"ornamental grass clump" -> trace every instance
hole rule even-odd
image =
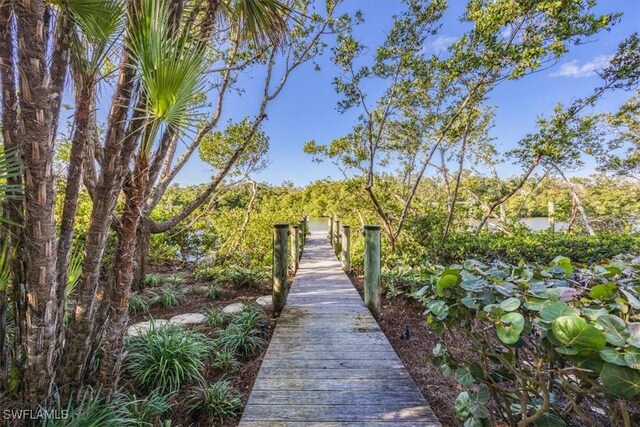
[[[234,419],[240,414],[243,408],[243,403],[240,397],[232,388],[229,382],[225,380],[221,380],[209,385],[202,385],[196,388],[189,398],[189,405],[190,411],[206,415],[214,425],[221,425]]]
[[[211,347],[211,341],[203,334],[186,330],[176,325],[168,325],[159,328],[151,329],[145,334],[138,337],[130,337],[126,343],[127,356],[125,364],[136,386],[143,390],[157,390],[161,392],[169,392],[178,390],[184,382],[202,382],[205,363],[209,355]]]

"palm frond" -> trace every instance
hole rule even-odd
[[[9,245],[8,239],[4,239],[0,244],[0,292],[5,291],[7,288],[11,278],[11,261],[13,257],[13,252]]]
[[[69,266],[68,277],[67,283],[65,289],[65,294],[68,298],[71,293],[72,293],[76,286],[79,280],[82,271],[82,267],[84,259],[84,249],[82,244],[78,242],[74,242],[73,249]]]
[[[194,103],[196,96],[203,90],[204,74],[208,64],[208,58],[202,46],[195,42],[195,38],[188,28],[176,35],[171,29],[169,22],[169,2],[165,0],[143,0],[129,18],[130,44],[129,48],[133,55],[146,100],[146,109],[148,124],[152,134],[163,124],[173,128],[182,128],[186,123],[187,113]],[[153,142],[153,136],[145,139],[146,146],[141,147],[146,151],[151,148],[149,142]]]
[[[286,5],[277,0],[231,0],[226,3],[227,20],[232,23],[238,34],[240,40],[245,40],[252,41],[258,45],[267,44],[277,45],[286,37],[287,31],[287,18],[292,12],[290,8]]]

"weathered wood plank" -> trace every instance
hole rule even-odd
[[[415,421],[435,418],[429,406],[425,404],[414,406],[398,403],[377,402],[373,405],[247,405],[244,417],[248,420],[269,420],[302,421],[374,421],[378,420],[391,421]]]
[[[365,426],[378,427],[440,426],[438,421],[371,314],[342,270],[340,261],[336,259],[324,236],[312,233],[307,242],[298,273],[289,292],[287,302],[266,353],[240,423],[244,427],[294,426],[351,427]]]
[[[381,368],[332,369],[304,368],[290,368],[267,368],[261,369],[257,378],[286,379],[296,378],[297,379],[364,379],[368,378],[377,379],[386,379],[411,378],[404,367],[392,368],[387,367]]]
[[[356,393],[349,391],[318,391],[288,390],[284,391],[276,390],[265,391],[259,390],[253,390],[248,405],[258,404],[267,405],[265,404],[282,405],[302,404],[311,405],[315,404],[334,405],[344,405],[346,401],[352,405],[372,404],[370,402],[402,402],[407,405],[416,405],[425,404],[422,395],[416,390],[408,392],[404,391],[363,391]]]

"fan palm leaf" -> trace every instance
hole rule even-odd
[[[252,41],[258,45],[265,44],[270,44],[277,45],[286,37],[287,31],[287,18],[292,12],[291,8],[285,4],[277,0],[229,0],[222,4],[226,22],[230,23],[235,30],[239,39]]]

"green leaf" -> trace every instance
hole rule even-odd
[[[603,368],[600,377],[604,385],[613,395],[625,398],[630,399],[640,393],[640,372],[629,368],[606,363]]]
[[[630,347],[625,350],[624,356],[624,360],[627,366],[631,368],[636,370],[640,370],[640,349]]]
[[[449,312],[449,308],[444,301],[436,300],[437,301],[432,301],[427,304],[428,310],[439,320],[444,320],[447,316]]]
[[[627,339],[630,335],[626,329],[626,325],[624,321],[615,315],[606,314],[608,315],[603,315],[597,318],[597,323],[604,327],[605,331],[603,332],[608,343],[615,346],[621,346],[625,345]]]
[[[457,284],[459,279],[458,275],[449,274],[441,276],[436,285],[436,294],[442,298],[445,294],[445,290]]]
[[[512,298],[514,297],[506,299],[500,303],[500,307],[505,311],[509,312],[514,311],[520,307],[520,300],[517,298]]]
[[[619,290],[626,296],[629,303],[632,307],[636,309],[640,309],[640,300],[628,291],[623,289]]]
[[[606,344],[606,340],[604,334],[581,318],[576,316],[562,316],[553,321],[552,326],[552,330],[555,337],[566,346],[572,346],[581,349],[586,349],[600,351]]]
[[[552,262],[554,265],[559,267],[563,270],[564,274],[568,276],[572,273],[573,269],[570,258],[565,257],[561,256],[557,256]]]
[[[470,372],[470,371],[465,368],[458,368],[455,373],[455,378],[458,383],[462,385],[469,385],[474,383],[475,382],[475,378],[473,376]]]
[[[611,347],[606,347],[599,351],[600,357],[606,362],[621,366],[626,366],[626,363],[624,359],[623,353]]]
[[[616,294],[617,286],[615,283],[610,283],[606,284],[600,284],[595,286],[590,290],[589,294],[591,298],[598,299],[602,300],[610,298]]]
[[[525,322],[523,316],[519,313],[507,313],[500,318],[501,322],[496,325],[496,330],[498,338],[504,343],[509,345],[514,344],[518,341],[523,330]]]
[[[460,284],[461,287],[466,290],[472,292],[482,292],[484,288],[484,286],[486,282],[484,279],[464,279]]]
[[[466,307],[471,309],[475,309],[475,310],[479,309],[479,305],[476,302],[475,298],[471,297],[465,297],[461,299],[461,303]]]
[[[559,302],[553,302],[545,305],[540,311],[540,316],[544,321],[551,322],[562,316],[578,315],[578,311],[574,309],[566,304]]]

